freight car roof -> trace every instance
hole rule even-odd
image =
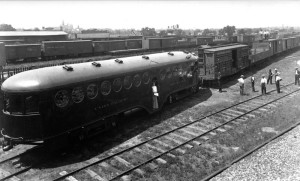
[[[16,93],[37,92],[71,84],[83,82],[92,81],[102,77],[108,77],[117,74],[121,76],[127,73],[131,72],[147,70],[159,66],[183,62],[197,59],[198,58],[190,54],[191,58],[187,59],[188,54],[181,52],[171,52],[175,55],[170,55],[166,52],[164,53],[160,53],[147,55],[150,59],[146,59],[141,56],[128,57],[119,59],[124,63],[119,63],[115,61],[117,59],[113,59],[104,61],[96,61],[101,64],[101,67],[92,66],[92,62],[76,64],[69,65],[73,68],[73,71],[67,71],[61,66],[49,67],[22,72],[11,77],[4,81],[2,85],[1,89],[6,92]]]
[[[68,34],[62,31],[0,31],[0,37],[3,36],[53,36],[62,35],[66,35]]]
[[[214,48],[205,50],[206,51],[214,51],[212,52],[225,50],[239,48],[243,47],[247,47],[247,45],[242,45],[241,44],[237,45],[227,46]]]

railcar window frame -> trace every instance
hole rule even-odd
[[[121,78],[115,78],[113,82],[113,85],[112,86],[114,91],[116,92],[120,92],[122,88],[123,87]],[[119,81],[120,84],[119,87],[117,87],[116,82],[117,81]]]
[[[82,86],[79,86],[75,87],[72,89],[71,96],[73,102],[76,103],[80,103],[84,100],[85,96],[84,94],[84,90]],[[79,99],[78,101],[76,100],[75,102],[74,98],[75,99],[74,95],[75,96],[76,95],[77,96],[76,98],[80,98]],[[75,91],[76,89],[77,93],[73,91]],[[81,93],[81,96],[79,97],[78,96],[80,95]]]
[[[129,89],[131,88],[133,83],[132,76],[128,75],[126,76],[125,76],[123,81],[124,87],[124,88],[128,90]]]
[[[149,72],[144,72],[142,76],[142,80],[144,84],[148,84],[150,81],[150,77]],[[146,78],[147,78],[147,79],[146,80]]]
[[[60,108],[64,108],[68,106],[69,103],[71,98],[70,97],[69,91],[68,91],[64,89],[57,91],[55,95],[54,96],[54,102],[56,106]],[[56,102],[57,98],[56,98],[59,92],[63,92],[67,93],[63,96],[66,96],[67,100],[67,102],[63,105],[65,106],[62,106],[58,105],[57,100]]]
[[[27,115],[38,114],[39,112],[39,96],[36,94],[8,94],[4,93],[3,102],[3,108],[4,112],[6,112],[12,115]],[[11,100],[16,98],[16,96],[19,100],[19,101],[17,104],[14,100],[12,104],[12,102]],[[26,100],[28,97],[33,98],[31,103],[27,101],[26,103]],[[28,109],[28,104],[30,108],[34,106],[34,109]],[[17,106],[17,110],[16,108]]]
[[[141,76],[138,74],[136,74],[133,78],[133,83],[135,87],[139,87],[141,85],[142,79],[141,81]]]
[[[93,83],[92,83],[88,85],[86,89],[86,93],[88,98],[90,99],[94,99],[98,96],[99,90],[97,84]],[[90,96],[89,91],[87,90],[91,89],[92,86],[96,87],[96,89],[93,89],[94,95],[95,96]]]
[[[100,86],[100,90],[102,95],[106,96],[110,94],[111,92],[112,87],[110,81],[106,80],[102,82]],[[107,83],[108,87],[108,91],[106,92],[104,92],[104,84]]]

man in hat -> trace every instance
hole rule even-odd
[[[263,95],[266,94],[266,89],[267,79],[266,79],[264,74],[262,75],[261,84],[261,91]]]
[[[269,69],[268,77],[267,82],[268,85],[270,81],[270,84],[272,84],[272,75],[273,77],[272,69]]]
[[[276,85],[276,88],[278,93],[280,93],[280,81],[282,80],[280,76],[279,78],[280,73],[278,71],[278,75],[277,75],[275,80],[276,82],[275,81]]]
[[[299,85],[299,72],[297,66],[295,69],[295,85]]]
[[[244,77],[242,74],[241,76],[238,80],[240,88],[240,95],[244,95]]]

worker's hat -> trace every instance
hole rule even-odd
[[[241,78],[245,77],[243,76],[245,75],[241,75]]]
[[[262,74],[262,77],[265,77],[265,74]]]

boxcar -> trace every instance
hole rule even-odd
[[[42,48],[43,54],[45,57],[64,56],[76,56],[88,54],[92,54],[93,52],[93,48],[92,41],[88,40],[82,40],[78,41],[46,41],[42,43]]]
[[[108,41],[93,41],[94,51],[94,53],[101,53],[99,54],[104,53],[110,51],[109,45],[110,47],[110,42]]]
[[[4,66],[6,63],[6,57],[5,48],[5,44],[0,42],[0,66]]]
[[[221,46],[220,47],[202,48],[198,49],[198,53],[200,69],[200,76],[205,80],[213,80],[217,79],[217,75],[219,71],[220,73],[221,71],[222,77],[228,76],[234,74],[250,65],[250,62],[248,58],[249,54],[249,48],[247,45],[243,45],[237,44],[239,45]]]
[[[196,44],[199,45],[208,45],[209,43],[209,45],[213,43],[213,37],[197,37],[196,40]]]
[[[112,40],[114,41],[109,41],[109,51],[121,50],[125,50],[126,48],[126,41],[124,40]]]
[[[20,44],[18,45],[5,45],[6,57],[6,61],[9,62],[14,62],[18,60],[24,61],[27,60],[37,59],[41,57],[41,45],[39,44]]]
[[[161,38],[146,38],[148,39],[143,39],[142,42],[143,44],[142,45],[143,49],[161,49],[162,47],[161,42]]]
[[[126,48],[129,49],[141,49],[142,47],[142,40],[140,39],[130,39],[126,40]]]
[[[175,38],[162,38],[161,41],[161,47],[164,48],[172,48],[176,46],[177,44],[177,39]]]

